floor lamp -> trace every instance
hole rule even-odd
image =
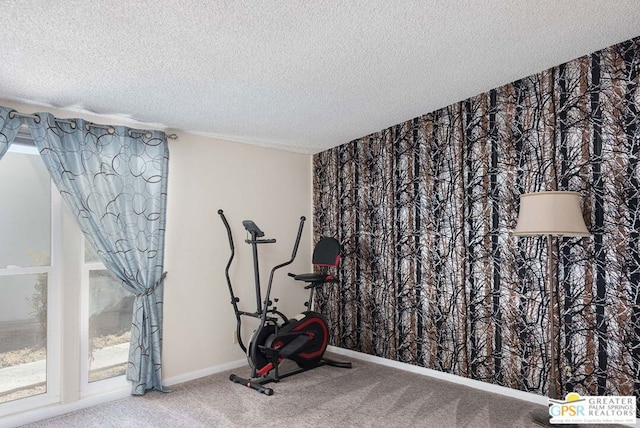
[[[557,306],[556,285],[557,277],[553,274],[554,258],[552,240],[554,236],[573,236],[586,237],[590,236],[583,219],[580,203],[580,196],[579,192],[559,191],[529,193],[520,195],[520,207],[517,225],[512,234],[518,236],[547,236],[547,272],[548,280],[546,281],[545,292],[549,297],[548,327],[550,346],[545,347],[545,351],[550,362],[549,381],[549,399],[561,399],[558,386],[559,382],[557,365],[558,351],[558,341],[553,312]],[[535,422],[542,425],[549,426],[549,412],[534,412],[532,415]]]

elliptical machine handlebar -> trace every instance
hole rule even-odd
[[[230,277],[229,270],[235,255],[235,249],[231,229],[222,209],[218,209],[218,213],[222,220],[226,230],[231,252],[230,257],[225,268],[225,274],[231,299],[231,303],[233,307],[237,322],[236,331],[236,335],[239,345],[244,352],[246,352],[246,347],[242,341],[241,332],[241,321],[240,312],[237,305],[239,299],[234,294]]]
[[[270,297],[271,288],[275,271],[290,264],[294,261],[297,254],[298,249],[301,238],[302,233],[306,219],[304,216],[301,216],[296,238],[290,260],[281,264],[274,266],[271,270],[266,294],[265,298],[265,302],[268,306],[268,304]],[[262,322],[264,323],[266,316],[266,310],[262,318]]]
[[[298,249],[304,225],[305,220],[306,222],[306,217],[302,216],[301,216],[298,230],[296,239],[292,253],[291,260],[286,264],[289,264],[293,262],[297,254]]]
[[[218,209],[218,213],[222,220],[226,230],[231,253],[225,269],[225,274],[231,295],[232,299],[232,303],[237,310],[236,304],[238,300],[234,295],[231,283],[229,272],[230,267],[234,258],[235,253],[235,249],[232,235],[230,226],[226,218],[222,209]]]
[[[218,209],[218,213],[222,220],[226,230],[227,231],[227,235],[230,246],[231,252],[232,252],[231,259],[233,258],[234,249],[234,245],[230,226],[226,218],[222,209]]]

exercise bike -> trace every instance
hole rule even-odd
[[[222,210],[217,210],[226,229],[231,252],[225,271],[226,278],[237,323],[236,335],[239,346],[246,354],[251,370],[250,378],[243,378],[234,374],[229,375],[231,381],[248,387],[266,395],[273,395],[274,391],[264,385],[325,365],[343,368],[351,368],[351,363],[335,361],[323,357],[328,343],[329,333],[326,320],[320,313],[312,311],[313,297],[316,288],[328,283],[337,282],[336,278],[328,273],[287,274],[297,281],[302,281],[306,283],[305,289],[309,289],[309,299],[304,303],[306,310],[295,317],[288,318],[274,306],[278,299],[271,300],[271,290],[275,271],[293,263],[296,256],[306,218],[301,216],[291,257],[288,261],[274,266],[271,270],[264,300],[261,296],[260,276],[258,258],[258,245],[276,243],[275,239],[264,238],[264,233],[252,220],[246,220],[242,223],[250,238],[244,241],[252,247],[256,305],[255,312],[241,311],[238,306],[240,299],[235,296],[229,274],[229,270],[235,255],[235,249],[230,226]],[[320,240],[314,249],[312,264],[326,269],[339,264],[341,251],[339,241],[328,237]],[[241,332],[242,316],[259,319],[259,325],[251,336],[247,347],[243,342]],[[296,362],[297,368],[283,373],[279,370],[280,363],[286,359]]]

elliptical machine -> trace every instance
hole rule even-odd
[[[296,280],[307,282],[305,289],[309,289],[309,297],[305,304],[307,310],[292,318],[288,318],[274,306],[278,299],[271,300],[271,289],[275,272],[293,262],[296,256],[306,218],[301,217],[291,257],[288,261],[274,266],[271,270],[264,301],[261,296],[258,250],[258,245],[276,243],[275,239],[264,239],[264,234],[252,220],[244,220],[242,224],[251,237],[244,241],[252,246],[256,304],[255,312],[240,311],[238,307],[239,298],[235,296],[229,274],[229,270],[235,255],[235,249],[230,226],[222,210],[217,211],[227,231],[231,254],[225,269],[225,274],[237,323],[236,334],[239,346],[246,354],[251,370],[251,378],[243,378],[233,374],[229,375],[231,381],[248,387],[266,395],[273,395],[274,390],[263,385],[325,365],[351,369],[351,363],[331,360],[324,357],[329,335],[326,321],[320,313],[312,311],[313,295],[316,288],[324,284],[338,281],[329,273],[287,274]],[[313,261],[314,266],[330,267],[339,265],[340,260],[340,244],[333,238],[322,238],[314,248]],[[241,332],[242,316],[260,319],[259,325],[252,335],[247,346],[243,342]],[[281,374],[278,367],[284,359],[292,360],[299,368]]]

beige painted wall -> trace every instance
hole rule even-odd
[[[188,135],[170,143],[170,162],[165,266],[168,273],[165,290],[164,377],[172,377],[244,358],[238,346],[233,344],[235,321],[223,271],[230,253],[225,229],[217,213],[218,209],[223,209],[231,225],[236,247],[236,256],[230,273],[243,310],[255,310],[251,247],[245,243],[246,233],[240,222],[250,218],[266,233],[265,237],[277,238],[277,243],[259,246],[263,289],[268,281],[269,268],[290,258],[300,216],[307,217],[301,245],[295,263],[277,272],[272,295],[281,299],[278,305],[285,314],[292,315],[303,310],[304,293],[301,285],[294,282],[286,273],[307,271],[310,267],[312,230],[311,223],[311,160],[309,156],[233,143]],[[252,329],[247,327],[244,336],[247,342]]]
[[[289,259],[300,216],[306,216],[307,220],[296,262],[276,275],[273,296],[282,299],[278,306],[285,314],[293,315],[301,311],[306,294],[301,285],[286,276],[287,272],[305,273],[311,267],[312,229],[311,156],[218,140],[177,131],[179,138],[168,142],[170,151],[165,266],[168,275],[165,282],[163,362],[165,379],[208,369],[214,366],[244,358],[240,348],[232,342],[235,322],[223,270],[230,255],[226,232],[217,214],[218,209],[223,208],[231,224],[236,242],[236,256],[231,273],[242,310],[255,310],[255,304],[250,246],[244,243],[245,235],[241,222],[246,219],[253,219],[268,237],[276,238],[278,243],[260,246],[262,279],[265,287],[271,266]],[[79,266],[69,265],[64,268],[63,280],[67,282],[63,291],[63,372],[65,377],[64,402],[73,401],[79,397],[73,386],[78,380],[66,381],[77,377],[79,361],[79,336],[71,330],[78,325],[78,294]],[[154,128],[115,117],[99,116],[0,100],[0,104],[25,113],[47,111],[59,118],[81,117],[100,124],[119,124],[141,128]],[[252,329],[248,324],[244,336],[247,341]]]

